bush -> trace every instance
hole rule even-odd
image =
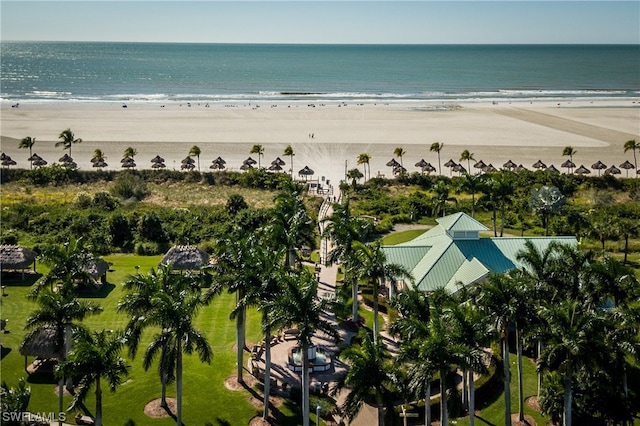
[[[72,205],[76,208],[80,209],[84,209],[88,208],[91,204],[92,200],[90,194],[85,191],[81,191],[77,193],[72,202]]]
[[[157,255],[162,253],[160,245],[158,243],[148,242],[142,242],[136,244],[135,249],[135,254],[143,256],[148,256]]]
[[[132,172],[126,172],[118,175],[111,190],[111,193],[123,199],[127,199],[134,198],[138,200],[143,200],[151,192],[148,190],[146,182]]]
[[[107,211],[113,211],[119,205],[118,200],[114,198],[111,194],[105,191],[95,193],[93,200],[93,204],[94,206]]]

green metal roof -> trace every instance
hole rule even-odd
[[[464,213],[460,212],[452,215],[446,216],[435,221],[447,231],[486,231],[489,229],[487,227],[473,218],[469,216]]]
[[[439,225],[410,241],[393,246],[383,246],[388,262],[402,265],[412,273],[417,288],[424,291],[430,291],[444,287],[453,292],[461,285],[468,285],[481,280],[490,272],[503,272],[516,268],[525,267],[516,260],[517,253],[524,248],[527,240],[532,241],[535,247],[542,251],[553,241],[568,244],[577,244],[575,237],[523,237],[483,238],[467,240],[453,240],[446,230],[469,231],[487,230],[483,225],[463,213],[458,213],[438,220]]]

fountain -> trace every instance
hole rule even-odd
[[[309,368],[309,372],[320,372],[327,371],[331,368],[332,360],[330,355],[325,352],[323,348],[318,348],[315,344],[308,347]],[[289,350],[288,359],[288,368],[293,371],[298,373],[302,371],[302,348],[299,346],[294,346]]]

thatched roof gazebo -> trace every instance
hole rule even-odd
[[[102,259],[95,259],[90,262],[87,266],[87,271],[93,280],[95,284],[99,286],[107,282],[107,273],[111,265],[106,261]]]
[[[174,270],[184,271],[185,270],[199,270],[208,265],[209,263],[209,256],[205,251],[201,250],[194,246],[182,245],[171,247],[159,263],[160,266],[169,266]]]
[[[61,358],[61,354],[56,348],[57,337],[55,328],[45,328],[30,335],[20,346],[19,353],[25,357],[25,371],[31,373],[35,372],[38,368],[45,360]],[[34,361],[33,367],[29,368],[28,359],[29,356],[33,356],[43,361],[38,362]]]
[[[14,245],[0,245],[0,270],[20,270],[22,273],[22,278],[24,281],[24,271],[33,264],[33,269],[36,273],[36,262],[37,254],[33,251],[27,248]]]

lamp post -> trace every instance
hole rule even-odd
[[[319,398],[317,403],[316,410],[316,425],[319,426],[320,424],[320,416],[321,406],[319,400]]]

